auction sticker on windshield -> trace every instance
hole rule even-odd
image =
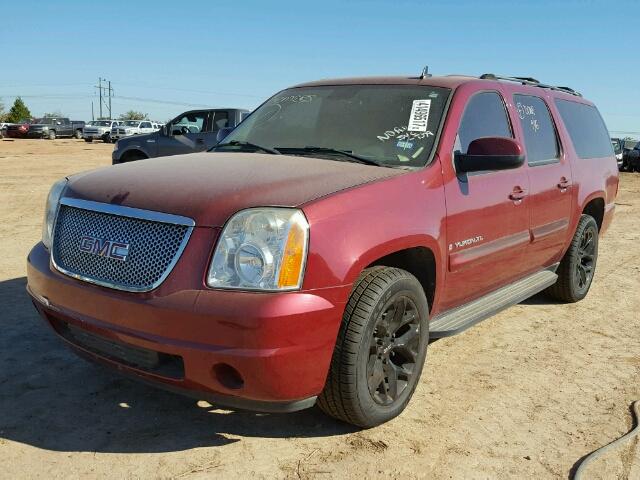
[[[408,127],[408,131],[426,132],[428,123],[429,114],[431,103],[431,99],[419,99],[413,101]]]

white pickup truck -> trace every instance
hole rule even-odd
[[[146,120],[139,121],[137,120],[128,120],[122,125],[112,128],[110,134],[112,141],[117,141],[118,139],[134,135],[151,133],[157,130],[158,128],[154,126],[153,122]]]
[[[83,129],[83,137],[86,142],[91,142],[96,139],[100,139],[106,143],[111,143],[111,133],[112,129],[124,124],[124,121],[108,120],[95,120],[87,123]]]

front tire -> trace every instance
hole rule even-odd
[[[85,142],[90,143],[94,140],[93,139],[92,137],[86,137],[88,138],[84,138]]]
[[[589,291],[595,272],[598,253],[598,227],[594,218],[589,215],[582,214],[571,243],[560,264],[557,271],[558,279],[556,283],[547,289],[548,293],[557,300],[569,303],[574,303],[583,299]]]
[[[364,270],[355,284],[344,313],[325,386],[318,399],[318,406],[327,414],[345,422],[366,428],[381,424],[399,415],[405,408],[413,394],[419,379],[425,359],[429,337],[428,322],[428,303],[420,282],[411,274],[401,269],[380,266]]]
[[[50,130],[48,133],[48,139],[53,140],[57,139],[56,138],[56,134],[55,130]]]

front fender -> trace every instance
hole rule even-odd
[[[437,168],[428,168],[342,191],[302,206],[310,225],[309,252],[303,289],[325,288],[353,284],[363,270],[377,260],[388,255],[408,248],[421,247],[430,249],[436,261],[437,289],[444,277],[442,257],[446,252],[445,223],[446,215],[441,174]]]

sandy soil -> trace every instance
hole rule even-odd
[[[539,296],[508,310],[461,335],[431,343],[424,373],[410,406],[400,418],[376,428],[362,432],[329,419],[315,409],[285,416],[231,412],[134,383],[77,359],[42,325],[25,292],[25,259],[30,247],[39,240],[44,200],[50,184],[63,175],[110,164],[111,145],[70,140],[0,141],[0,428],[0,478],[232,478],[370,478],[569,478],[579,459],[631,430],[630,406],[640,395],[640,175],[623,174],[616,217],[608,234],[602,240],[597,274],[589,297],[575,305],[559,305]],[[601,459],[588,470],[589,478],[640,478],[640,442],[634,441]]]

